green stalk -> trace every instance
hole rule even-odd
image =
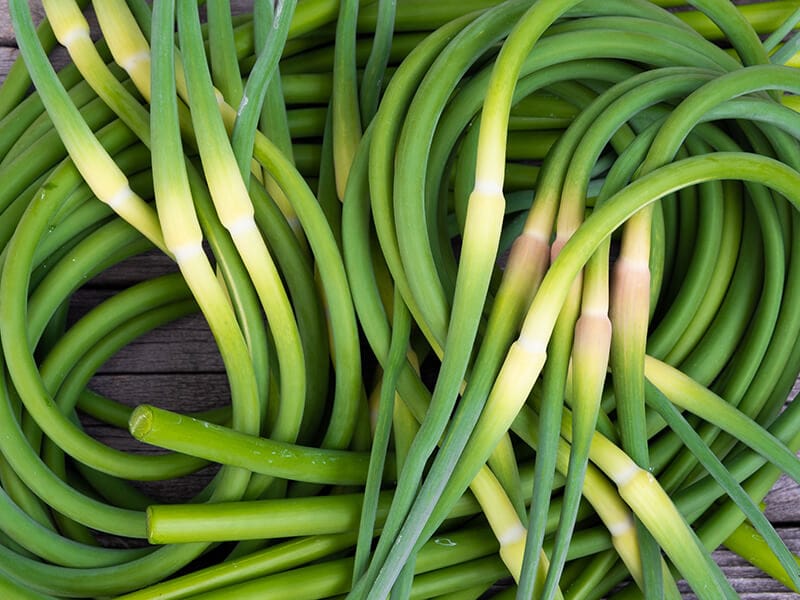
[[[280,76],[280,67],[276,64],[275,75],[269,81],[259,123],[262,130],[267,136],[278,144],[287,156],[291,156],[291,138],[288,128],[286,109],[286,105],[295,102],[293,89],[289,84],[289,77]],[[267,0],[254,3],[253,21],[256,53],[259,54],[264,52],[275,36],[271,35],[275,17],[272,3]],[[322,98],[329,98],[329,94]],[[286,43],[282,48],[286,49]]]
[[[28,4],[14,0],[9,6],[20,49],[28,64],[31,77],[38,90],[59,134],[76,165],[92,188],[96,196],[111,206],[157,246],[164,248],[160,227],[152,209],[130,190],[127,180],[90,130],[56,77],[43,50],[36,40]],[[84,27],[82,23],[74,23],[73,36],[89,39],[88,26]]]
[[[648,356],[646,362],[646,376],[669,397],[672,402],[729,432],[742,442],[756,450],[794,479],[800,478],[800,464],[794,454],[757,424],[709,390],[701,386],[680,372]]]
[[[153,543],[184,543],[196,541],[225,541],[240,539],[276,538],[309,535],[336,534],[347,534],[353,544],[357,538],[352,534],[358,525],[364,499],[363,494],[334,494],[336,495],[298,498],[286,498],[212,504],[156,504],[148,507],[148,535]],[[458,500],[448,518],[456,520],[479,513],[481,506],[473,495],[467,493]],[[376,524],[379,529],[384,523],[390,511],[392,491],[382,491],[377,499]],[[207,526],[200,531],[190,526],[199,519],[204,519]],[[497,549],[497,541],[487,539],[486,543]],[[548,518],[550,528],[554,523],[554,510]]]
[[[361,122],[367,126],[377,112],[379,104],[379,100],[386,74],[386,70],[390,55],[397,4],[397,0],[382,0],[377,3],[377,18],[373,43],[369,58],[365,67],[359,94]]]
[[[285,48],[288,31],[296,6],[296,1],[290,1],[288,5],[280,1],[276,15],[270,1],[257,2],[254,8],[254,25],[258,57],[250,72],[232,129],[231,144],[245,185],[250,185],[250,171],[255,165],[251,165],[252,149],[260,120],[266,134],[280,147],[287,157],[293,160],[292,142],[278,67],[281,50]],[[272,177],[265,177],[265,188],[281,207],[298,239],[302,242],[304,237],[287,199]]]
[[[212,78],[227,103],[232,106],[238,106],[242,100],[243,96],[242,82],[235,50],[230,0],[214,0],[207,4],[207,16],[211,73]]]
[[[445,398],[454,398],[453,387],[462,381],[469,357],[468,350],[476,333],[482,302],[475,302],[476,298],[485,297],[492,265],[491,257],[495,253],[490,244],[496,244],[499,237],[497,218],[491,218],[483,214],[479,205],[483,204],[483,195],[476,202],[470,201],[473,217],[468,209],[461,259],[453,307],[450,319],[460,325],[447,338],[444,355],[446,359],[433,396],[438,396],[437,391]],[[516,80],[522,58],[538,37],[539,28],[543,29],[567,7],[553,8],[553,15],[543,8],[541,17],[535,9],[527,20],[522,20],[532,29],[518,28],[516,35],[525,42],[518,42],[521,48],[515,48],[514,43],[507,43],[509,65],[495,68],[496,77],[502,78],[511,76],[511,82]],[[381,586],[391,585],[391,571],[384,569]],[[437,435],[420,430],[422,435],[434,442],[443,429],[439,426]],[[437,431],[436,425],[440,419],[426,419],[422,429],[426,430],[425,423],[431,423],[431,431]],[[442,407],[435,399],[433,403],[444,414],[450,413],[445,407],[453,405],[451,400]],[[479,171],[476,177],[476,191],[485,189]],[[511,105],[510,91],[507,99],[501,94],[497,101],[503,108],[506,102]],[[491,160],[496,160],[495,147],[483,150],[492,156]],[[510,83],[505,88],[492,84],[491,90],[514,89]],[[403,239],[398,235],[401,253],[404,248]],[[393,539],[384,535],[379,543]],[[502,184],[495,184],[501,197]],[[504,163],[504,152],[499,152],[500,161]],[[380,565],[380,555],[373,565]],[[505,116],[497,117],[503,120],[508,118],[506,109]],[[384,588],[379,587],[373,590],[380,595],[379,590]],[[481,240],[481,244],[477,244],[471,239]],[[498,175],[502,183],[502,169]],[[397,516],[403,518],[405,510]],[[501,137],[504,147],[505,135]],[[488,238],[490,247],[485,246]],[[409,544],[414,540],[410,539],[405,543]]]
[[[301,481],[328,484],[351,485],[361,484],[365,481],[369,460],[366,454],[340,450],[328,450],[302,446],[238,432],[226,427],[195,419],[147,405],[139,405],[130,417],[130,430],[132,435],[142,441],[187,454],[261,473]]]
[[[758,34],[770,34],[790,20],[797,7],[791,2],[777,1],[745,3],[736,4],[736,8]],[[690,10],[677,12],[676,16],[685,22],[707,39],[715,41],[725,41],[725,35],[709,16],[700,11]],[[765,44],[765,49],[770,50],[769,46]]]
[[[398,70],[390,82],[378,112],[374,120],[384,125],[380,127],[375,126],[374,139],[370,145],[369,170],[369,182],[373,219],[381,249],[393,279],[399,288],[412,315],[431,346],[438,355],[442,355],[444,343],[443,327],[431,328],[415,298],[399,247],[393,206],[394,168],[395,146],[400,135],[402,122],[401,116],[407,111],[415,89],[436,58],[450,42],[472,19],[466,18],[450,23],[427,38],[409,57]]]
[[[54,129],[53,124],[45,111],[40,98],[36,95],[31,95],[16,107],[2,122],[2,128],[4,133],[1,144],[3,159],[0,166],[4,165],[30,146],[37,140],[48,134]],[[73,65],[64,69],[58,73],[59,79],[63,82],[68,93],[75,105],[88,118],[86,107],[96,98],[96,94],[85,81],[73,81],[80,75],[76,67]]]
[[[477,323],[473,324],[459,312],[454,312],[449,316],[461,325],[445,339],[444,360],[434,391],[431,406],[401,473],[398,488],[403,491],[395,498],[396,506],[378,543],[371,567],[362,585],[372,578],[391,544],[410,504],[425,464],[440,438],[453,407],[466,370]],[[447,47],[430,70],[451,66],[450,53],[456,56],[459,67],[465,70],[478,51],[495,40],[519,11],[507,10],[489,12],[466,27]],[[419,237],[426,237],[426,225],[419,229],[418,219],[407,213],[413,211],[418,218],[421,207],[418,202],[395,203],[395,219],[399,252],[407,273],[418,271],[418,263],[406,256],[410,250],[418,254],[431,246],[426,241],[420,242]],[[435,292],[430,276],[422,278],[419,272],[408,281],[416,299],[415,304],[436,315],[437,319],[425,318],[438,337],[443,337],[445,308],[442,291],[437,297],[437,303],[429,303],[430,294]],[[412,146],[427,141],[419,135],[412,137],[404,131],[399,140],[401,156],[411,163],[398,166],[402,174],[419,170],[419,161],[425,159]],[[425,96],[426,101],[410,105],[409,111],[420,111],[430,121],[431,104],[442,101],[447,92],[440,79],[429,76],[421,83],[433,91],[435,82],[437,93],[433,96]],[[395,194],[401,197],[420,197],[398,186],[411,185],[424,191],[424,181],[417,178],[404,177],[402,181],[395,179]],[[426,290],[426,296],[419,297],[416,290]],[[480,283],[477,283],[476,294],[480,293]],[[409,149],[403,149],[401,144],[409,144]],[[375,120],[383,118],[380,113]],[[423,278],[428,283],[422,286]]]
[[[354,541],[351,533],[338,534],[304,537],[279,543],[271,547],[234,560],[230,560],[152,585],[119,597],[119,600],[175,600],[214,589],[229,586],[243,581],[293,568],[327,556],[350,547]]]
[[[301,224],[308,238],[310,247],[317,263],[330,317],[332,343],[336,372],[333,406],[327,430],[322,443],[323,447],[346,448],[352,437],[361,399],[361,359],[352,300],[339,250],[334,237],[317,201],[304,181],[288,159],[282,155],[278,149],[264,138],[256,137],[255,157],[276,181],[292,201]]]
[[[19,56],[10,67],[0,87],[0,118],[4,118],[16,108],[25,97],[32,82],[23,58]],[[56,45],[57,39],[48,20],[44,19],[39,25],[36,32],[39,42],[45,53],[49,53]],[[82,5],[89,3],[84,1]]]
[[[280,404],[272,434],[278,439],[292,441],[298,435],[305,403],[305,361],[295,316],[279,274],[261,234],[255,223],[253,206],[238,168],[217,106],[202,45],[196,5],[181,1],[178,21],[190,98],[190,109],[204,169],[213,201],[221,222],[229,232],[255,287],[266,314],[277,352],[280,369]]]
[[[232,423],[237,430],[247,433],[258,433],[260,422],[256,380],[245,341],[228,300],[217,280],[202,247],[202,235],[193,204],[179,133],[177,100],[175,87],[174,2],[165,2],[159,6],[154,18],[153,53],[152,97],[153,175],[157,209],[164,225],[165,240],[209,324],[218,346],[228,373],[233,408]],[[224,468],[217,480],[218,484],[211,499],[233,499],[242,496],[251,477],[247,471]]]
[[[364,500],[358,532],[358,539],[354,561],[353,584],[363,575],[367,568],[375,526],[375,517],[388,446],[398,379],[405,364],[411,327],[410,315],[398,291],[394,290],[392,334],[386,368],[380,384],[380,395],[377,418],[370,456],[370,465],[365,484]]]
[[[586,499],[600,518],[610,535],[613,546],[624,562],[629,572],[637,583],[642,584],[642,566],[640,558],[638,537],[634,525],[634,516],[608,481],[593,464],[588,464],[586,472],[582,492]],[[538,417],[529,408],[524,408],[515,420],[513,427],[515,432],[534,450],[538,449],[539,441],[538,432],[539,428]],[[556,458],[556,467],[564,476],[568,470],[570,450],[565,440],[559,440]],[[572,425],[563,423],[564,419],[562,423],[562,432]]]
[[[120,88],[118,83],[104,67],[91,44],[84,43],[89,39],[82,36],[76,37],[69,35],[71,21],[78,22],[84,28],[88,27],[82,17],[75,8],[70,12],[68,2],[57,5],[48,4],[49,8],[67,12],[57,19],[60,35],[69,42],[68,46],[73,57],[75,57],[83,73],[87,75],[93,86],[122,119],[130,126],[145,143],[149,143],[150,136],[146,113],[130,95]],[[247,307],[247,295],[242,296],[242,285],[234,285],[231,294],[237,300],[243,297],[244,306],[237,306],[244,322],[251,350],[257,363],[261,362],[264,357],[258,352],[262,346],[259,342],[260,325],[255,325],[251,316],[253,311]],[[221,260],[222,271],[226,272],[231,263],[227,260]],[[264,389],[263,378],[259,378],[259,388]],[[216,248],[215,239],[212,233],[212,243]]]
[[[711,322],[720,307],[734,271],[739,251],[743,222],[741,192],[736,184],[723,184],[724,192],[723,199],[724,207],[723,211],[722,236],[717,254],[718,256],[714,270],[707,282],[707,290],[685,331],[666,356],[664,360],[670,364],[680,364],[697,344],[702,336],[710,327]]]
[[[759,508],[728,472],[722,464],[678,411],[659,390],[655,389],[648,397],[649,401],[655,403],[655,408],[670,425],[702,463],[704,467],[725,490],[726,494],[735,502],[757,529],[778,561],[788,573],[794,587],[800,587],[800,571],[796,568],[795,559]]]
[[[1,590],[10,597],[18,598],[21,600],[56,600],[51,596],[36,592],[19,583],[13,579],[13,577],[2,576],[0,579],[0,590]]]
[[[32,355],[32,349],[28,347],[28,335],[26,329],[26,293],[30,274],[26,267],[26,254],[30,257],[30,251],[23,249],[27,241],[29,247],[32,238],[35,243],[38,235],[26,240],[26,228],[24,224],[17,231],[11,244],[20,248],[19,261],[5,261],[0,291],[7,299],[3,301],[3,310],[19,313],[9,322],[4,317],[4,323],[18,330],[12,334],[7,330],[3,335],[4,340],[16,339],[25,341],[14,345],[17,349],[5,355],[11,371],[17,373],[18,391],[32,402],[46,407],[49,395],[43,385]],[[47,192],[42,191],[39,204],[30,208],[26,213],[25,219],[34,231],[46,229],[52,212],[61,202],[64,192],[58,184],[66,182],[68,191],[71,186],[69,182],[70,165],[66,164],[49,182]],[[90,516],[84,504],[85,498],[58,480],[57,485],[46,467],[40,479],[33,474],[38,470],[29,471],[33,477],[26,478],[26,483],[35,490],[39,486],[63,495],[63,500],[72,507],[67,511],[82,515],[82,520]],[[5,455],[14,466],[16,472],[21,474],[25,472],[18,461],[27,462],[30,470],[30,461],[39,462],[27,441],[16,440],[20,450]],[[123,513],[115,519],[124,529],[137,528],[138,515]],[[101,521],[115,512],[109,507],[103,507],[108,510],[95,510]],[[15,431],[19,426],[12,414],[6,413],[5,418],[12,419],[14,425],[7,423],[10,431]],[[20,287],[13,283],[18,277],[23,283]],[[9,268],[12,262],[16,268],[16,274]],[[48,417],[43,415],[43,424],[48,423]],[[42,491],[39,495],[50,496]],[[51,425],[59,426],[57,420]]]
[[[687,0],[689,4],[697,8],[716,24],[736,51],[744,65],[748,66],[769,63],[766,50],[758,38],[754,29],[736,6],[722,0]]]
[[[93,311],[69,330],[43,361],[40,368],[42,383],[55,400],[54,410],[69,413],[73,407],[71,402],[66,404],[59,388],[77,359],[82,356],[85,347],[90,343],[86,338],[104,330],[108,332],[137,317],[142,311],[151,309],[151,302],[162,303],[175,303],[175,290],[184,289],[174,277],[163,279],[146,283],[119,294],[100,308]],[[202,463],[175,456],[143,456],[115,450],[91,438],[62,417],[65,427],[62,434],[52,427],[49,437],[63,449],[84,463],[106,473],[129,479],[144,480],[163,479],[193,472],[200,467]],[[68,265],[80,264],[76,258],[68,255],[65,259]],[[85,246],[99,248],[91,236]],[[52,293],[57,291],[47,285],[42,291]],[[53,413],[48,420],[56,421],[58,417]],[[119,231],[109,230],[109,233],[119,236]],[[84,249],[79,246],[75,251],[79,253]]]
[[[575,324],[572,351],[573,407],[573,436],[562,517],[556,536],[555,548],[551,556],[551,563],[543,594],[548,594],[557,581],[569,544],[565,541],[571,537],[580,491],[574,492],[573,509],[567,503],[572,487],[582,488],[588,459],[588,452],[591,435],[595,429],[603,386],[605,380],[611,336],[611,324],[607,315],[608,307],[607,276],[606,269],[609,246],[605,245],[588,263],[585,275],[580,317]]]
[[[355,56],[356,22],[358,15],[358,0],[344,0],[340,5],[336,28],[333,75],[334,79],[331,102],[335,175],[337,196],[343,200],[352,162],[362,134],[362,125],[359,112]]]
[[[107,104],[114,109],[117,114],[142,140],[145,144],[149,146],[148,114],[143,108],[113,75],[98,52],[88,35],[76,35],[75,31],[87,31],[89,26],[75,2],[53,2],[49,1],[44,3],[44,7],[55,24],[55,31],[60,41],[68,50],[73,61],[98,95]]]
[[[580,277],[575,281],[556,321],[552,337],[548,346],[549,359],[543,370],[542,402],[540,412],[540,429],[536,465],[535,482],[528,523],[528,533],[525,546],[526,562],[525,575],[519,581],[519,598],[548,593],[546,588],[535,591],[531,577],[532,572],[538,565],[538,557],[544,536],[544,525],[542,521],[542,507],[549,504],[555,468],[558,437],[551,434],[560,423],[576,320],[578,316],[582,281]],[[557,566],[553,571],[555,575],[544,585],[550,587],[550,595],[554,591],[553,586],[559,575]]]
[[[800,9],[797,9],[786,18],[785,18],[781,24],[771,32],[767,38],[763,42],[764,47],[767,52],[774,50],[779,43],[800,23]]]
[[[289,0],[288,4],[282,1],[278,3],[271,33],[262,49],[250,74],[243,92],[241,102],[233,128],[231,144],[243,180],[248,184],[250,179],[250,168],[257,124],[274,76],[277,72],[277,66],[280,55],[280,51],[285,44],[290,22],[294,13],[296,2]]]
[[[371,261],[370,253],[361,247],[366,241],[363,232],[357,228],[364,227],[364,212],[369,203],[364,193],[366,147],[362,147],[357,155],[349,185],[345,209],[346,241],[357,241],[358,249],[351,242],[345,245],[346,257],[354,288],[360,290],[356,297],[361,299],[359,308],[369,339],[378,344],[377,337],[382,338],[388,345],[388,324],[383,313],[384,309],[371,272],[373,266],[364,260]],[[507,550],[518,545],[518,537],[509,534],[523,529],[507,499],[495,480],[484,472],[480,481],[476,478],[471,485],[489,519],[496,534],[501,539],[506,539],[508,543],[501,552],[513,572],[519,572],[520,558]],[[398,381],[402,398],[413,407],[415,418],[422,422],[430,396],[418,379],[418,374],[411,375],[412,368],[407,365]],[[385,357],[387,350],[382,346],[375,346],[379,357]],[[368,128],[365,140],[370,140],[372,128]],[[353,253],[360,255],[357,263],[353,263]],[[410,571],[407,567],[404,571],[404,577]],[[371,276],[364,281],[366,273]],[[416,429],[413,424],[409,424],[410,428]]]

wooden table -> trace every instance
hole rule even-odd
[[[133,405],[144,402],[177,408],[186,407],[199,410],[219,403],[228,393],[223,367],[205,323],[198,314],[148,333],[122,351],[102,367],[93,380],[92,387],[97,391]],[[74,296],[71,319],[75,319],[104,298],[138,281],[175,270],[172,262],[154,252],[130,260],[92,280]],[[747,600],[787,600],[800,597],[727,550],[722,549],[715,552],[715,558],[742,597]],[[800,553],[800,486],[782,477],[766,499],[766,513],[793,552]],[[7,0],[0,0],[0,82],[18,54],[9,20]],[[98,438],[121,449],[130,449],[136,444],[126,432],[109,427],[89,424],[88,426]],[[165,499],[188,498],[197,486],[193,481],[184,482],[165,491],[156,489],[155,494],[165,494]],[[37,2],[32,2],[37,15],[42,14]],[[799,379],[793,393],[800,391]],[[62,52],[57,61],[66,60]]]

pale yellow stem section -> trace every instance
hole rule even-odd
[[[573,383],[574,394],[582,387],[595,395],[594,401],[599,402],[606,377],[612,332],[611,322],[606,312],[593,311],[584,309],[576,324],[573,351],[573,375],[576,379]]]
[[[530,229],[522,232],[515,240],[512,245],[504,273],[503,286],[509,287],[512,294],[519,295],[523,298],[522,302],[523,310],[527,309],[549,265],[550,253],[549,237],[536,229]]]
[[[790,95],[785,95],[781,97],[782,104],[787,107],[790,108],[796,112],[800,112],[800,96]],[[800,60],[798,60],[798,64],[792,66],[800,68]]]
[[[611,535],[612,544],[637,583],[642,586],[642,573],[638,540],[632,511],[621,498],[618,492],[600,470],[594,464],[588,463],[581,493],[593,508]],[[565,411],[561,427],[562,437],[559,441],[556,458],[556,468],[562,475],[568,472],[570,449],[568,441],[571,435],[571,416],[569,411]],[[528,408],[524,408],[517,419],[515,427],[522,427],[534,432],[538,426],[531,417],[532,411]]]
[[[589,465],[585,475],[583,495],[593,507],[610,534],[613,546],[637,583],[641,588],[643,584],[639,545],[633,514],[604,476],[595,468]]]
[[[616,484],[619,495],[633,511],[673,561],[684,562],[693,559],[703,562],[704,558],[690,527],[656,479],[649,471],[640,467],[619,448],[599,433],[595,433],[590,450],[590,459]]]
[[[470,488],[481,506],[492,530],[500,545],[499,554],[515,581],[519,581],[521,574],[527,530],[522,523],[499,482],[488,467],[484,466],[471,483]],[[540,556],[537,579],[541,584],[544,580],[549,566],[549,560],[543,550]],[[563,598],[561,591],[557,589],[556,598]]]
[[[129,75],[137,89],[145,99],[149,100],[151,96],[150,67],[151,57],[149,45],[124,0],[95,0],[93,4],[97,18],[114,59]],[[288,199],[271,177],[265,183],[268,192],[276,203],[297,236],[304,237],[296,214]],[[227,131],[231,134],[237,115],[236,110],[225,102],[220,92],[215,90],[218,105]],[[176,86],[179,96],[188,104],[188,92],[182,62],[178,53],[176,53]],[[255,173],[260,177],[261,170],[256,163]],[[185,117],[185,111],[181,111],[182,122]],[[263,136],[260,132],[256,132],[256,137]],[[49,0],[57,3],[59,0]]]
[[[470,488],[481,506],[500,545],[499,555],[515,580],[519,582],[526,537],[526,530],[499,482],[485,465],[471,483]]]
[[[270,328],[276,343],[281,376],[281,401],[274,435],[276,439],[291,440],[297,435],[305,400],[306,385],[305,381],[304,356],[298,328],[287,293],[283,286],[280,275],[253,217],[254,209],[229,147],[227,151],[208,148],[206,153],[201,153],[213,202],[222,224],[230,233],[235,246],[251,278],[266,313]]]
[[[91,132],[72,123],[65,123],[59,129],[60,136],[72,160],[96,197],[108,205],[121,217],[139,231],[161,250],[167,251],[155,210],[131,190],[126,176]],[[73,58],[89,60],[89,68],[93,67],[91,53],[83,51],[87,46],[93,46],[88,23],[74,2],[60,2],[53,0],[46,0],[44,4],[48,18],[59,42],[67,48]]]

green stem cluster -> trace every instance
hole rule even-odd
[[[232,14],[230,2],[209,2],[204,23],[194,0],[97,0],[98,36],[84,15],[88,2],[44,0],[47,19],[36,31],[25,0],[8,2],[21,56],[0,88],[0,472],[0,590],[14,598],[353,598],[478,598],[501,579],[515,598],[680,597],[676,581],[683,578],[701,600],[737,597],[709,552],[724,543],[798,591],[800,566],[758,505],[782,472],[800,482],[800,403],[783,404],[800,369],[800,133],[797,10],[792,2],[764,2],[738,8],[724,0],[696,0],[674,13],[668,0],[473,0],[430,3],[417,0],[256,0],[251,14]],[[108,360],[142,336],[193,314],[208,327],[223,364],[229,397],[203,413],[153,401],[136,407],[92,391],[93,378]],[[145,252],[163,259],[170,273],[143,277],[75,318],[71,310],[98,276]],[[154,454],[119,450],[89,434],[89,417],[156,448]],[[188,476],[203,480],[194,494],[165,503],[145,491]],[[56,42],[67,48],[71,63],[57,74],[47,59]]]

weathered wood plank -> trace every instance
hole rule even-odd
[[[735,590],[743,599],[752,600],[796,600],[798,595],[756,568],[746,563],[738,556],[724,549],[714,552],[713,556],[716,562],[722,567],[725,574]],[[697,597],[682,582],[679,586],[686,600],[693,600]],[[796,543],[791,549],[796,552],[800,550],[800,547]]]
[[[15,38],[9,15],[9,7],[8,0],[0,0],[0,45],[5,46],[15,46]],[[30,0],[29,2],[34,20],[37,24],[42,20],[44,13],[40,0]]]
[[[145,403],[165,408],[177,408],[190,412],[206,410],[229,404],[229,390],[226,377],[223,373],[152,373],[144,377],[138,374],[125,373],[121,374],[103,372],[94,377],[90,386],[94,391],[132,407]]]
[[[778,481],[769,494],[766,499],[765,515],[772,521],[778,523],[800,523],[800,486],[795,482],[786,476],[782,476]]]
[[[194,314],[148,332],[123,349],[102,366],[100,373],[133,374],[210,373],[219,373],[223,371],[223,365],[212,336],[202,315]],[[76,293],[71,314],[73,319],[78,317],[113,294],[113,290],[86,288]]]
[[[784,600],[797,599],[798,595],[727,549],[721,548],[713,553],[714,560],[720,565],[734,588],[744,599],[753,600]],[[796,553],[800,552],[800,529],[794,528],[779,528],[778,533],[786,543],[788,548]],[[693,599],[697,597],[687,589],[684,583],[680,583],[680,587],[686,599]]]
[[[94,288],[119,289],[126,287],[132,284],[163,275],[178,272],[177,267],[173,260],[158,250],[154,250],[127,259],[115,267],[106,270],[91,280],[88,285]]]
[[[15,48],[4,46],[0,46],[0,81],[3,80],[11,67],[18,54],[18,50]]]

